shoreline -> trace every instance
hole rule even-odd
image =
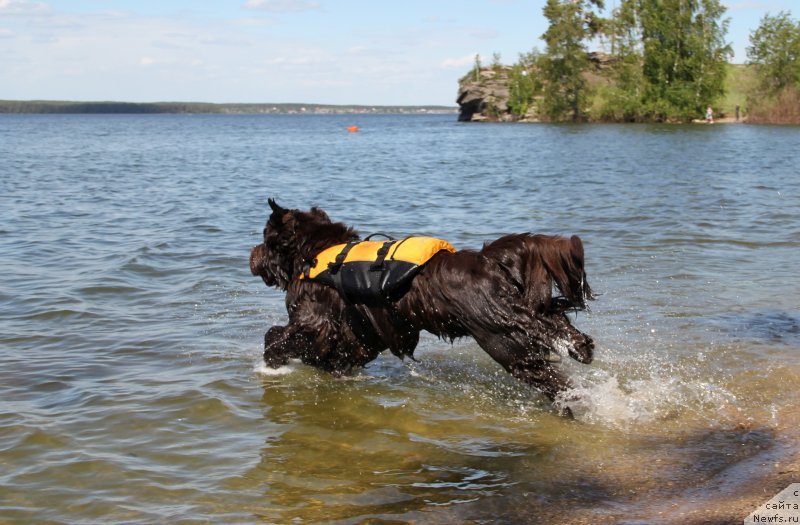
[[[715,118],[711,124],[747,124],[747,118],[741,118],[737,120],[735,117],[724,117],[722,118]],[[691,122],[694,124],[708,124],[705,119],[696,119]]]
[[[771,456],[780,454],[781,450],[769,450],[731,469],[735,472],[724,471],[696,490],[699,499],[685,503],[668,504],[668,508],[658,513],[658,519],[664,518],[670,522],[689,524],[741,524],[745,518],[784,489],[793,483],[800,481],[800,450],[786,450],[786,454],[773,460]],[[775,448],[787,448],[792,446],[787,442]],[[713,493],[713,496],[703,497],[703,493]]]
[[[217,103],[195,102],[144,102],[102,101],[12,100],[0,100],[0,114],[241,114],[245,115],[258,114],[458,114],[458,107],[434,105],[362,105],[356,104],[346,105],[299,103]]]
[[[715,525],[742,524],[744,519],[791,484],[800,482],[800,409],[794,408],[781,414],[780,421],[773,429],[783,437],[773,446],[741,462],[730,466],[699,485],[688,488],[676,496],[663,498],[643,493],[630,503],[628,511],[617,511],[599,515],[594,511],[577,511],[561,523],[572,525],[588,525],[603,522],[656,523],[690,525]],[[750,423],[738,423],[737,428],[746,431],[756,429]]]

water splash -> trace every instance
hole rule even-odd
[[[692,415],[708,420],[724,417],[726,409],[737,406],[738,399],[723,383],[723,379],[700,374],[702,357],[678,363],[665,363],[648,354],[642,354],[620,366],[616,363],[605,363],[615,365],[613,369],[594,368],[587,373],[570,373],[575,387],[561,394],[555,403],[557,407],[569,407],[578,420],[620,427],[674,420]]]
[[[272,377],[289,375],[297,371],[300,361],[290,363],[277,368],[268,367],[261,359],[260,362],[255,363],[253,371],[260,375]]]

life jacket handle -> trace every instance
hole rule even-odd
[[[395,238],[387,234],[379,232],[378,232],[371,234],[364,239],[364,241],[369,241],[372,237],[376,236],[380,236],[384,237],[389,240],[393,241],[397,240]]]

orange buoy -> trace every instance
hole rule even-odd
[[[358,132],[360,128],[359,127],[354,125],[355,126],[349,126],[346,130],[350,133],[354,133]]]

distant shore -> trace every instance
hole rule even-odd
[[[721,118],[714,118],[711,124],[733,124],[746,123],[748,119],[744,118],[737,119],[733,117],[723,117]],[[697,124],[707,124],[708,122],[704,119],[696,119],[691,122]]]
[[[36,100],[24,101],[0,100],[0,113],[29,114],[155,114],[159,113],[172,114],[371,114],[455,114],[459,111],[457,107],[430,105],[426,106],[385,106],[308,104],[298,103],[226,103],[222,104],[189,102],[165,102],[141,103],[106,101],[85,102],[81,101],[56,101]]]

